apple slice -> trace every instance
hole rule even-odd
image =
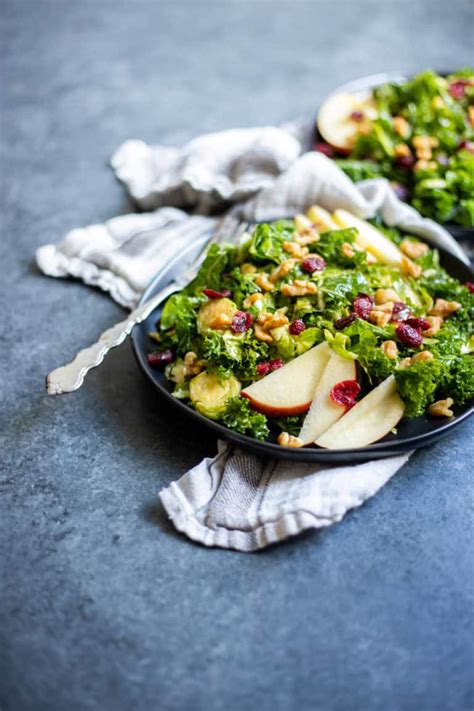
[[[330,396],[330,392],[336,384],[343,381],[356,379],[356,366],[354,360],[350,360],[332,352],[315,392],[312,404],[302,426],[299,436],[306,445],[312,443],[338,420],[346,411],[345,407],[333,401]]]
[[[385,436],[399,421],[402,417],[404,412],[404,404],[397,392],[395,377],[391,375],[361,400],[342,418],[315,440],[318,446],[330,449],[339,449],[360,448],[375,442]]]
[[[317,122],[318,130],[323,139],[341,153],[349,154],[361,125],[361,121],[365,122],[377,116],[373,105],[367,98],[348,93],[339,93],[328,97],[323,103],[318,113]]]
[[[381,262],[385,264],[400,266],[402,262],[402,254],[398,248],[391,240],[365,220],[356,217],[346,210],[339,209],[334,212],[333,217],[341,228],[348,228],[353,227],[357,228],[358,233],[355,244],[363,250],[365,250],[373,255]]]
[[[247,398],[253,408],[271,417],[283,417],[301,414],[307,411],[311,404],[317,385],[331,354],[331,349],[327,343],[321,343],[260,380],[255,382],[241,392],[241,395]]]
[[[322,207],[314,205],[307,211],[306,216],[310,220],[310,225],[316,228],[320,233],[332,230],[336,230],[340,229],[338,224],[333,219],[330,213]]]

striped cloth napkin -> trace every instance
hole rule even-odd
[[[111,165],[141,212],[114,218],[105,223],[72,230],[59,244],[39,247],[36,257],[39,268],[50,277],[74,277],[108,292],[118,303],[131,310],[152,277],[191,240],[201,239],[215,228],[216,214],[228,210],[245,220],[268,220],[301,212],[315,203],[328,209],[345,208],[364,218],[378,213],[388,225],[398,226],[452,252],[467,263],[467,258],[452,237],[440,226],[420,216],[414,209],[399,201],[388,182],[377,178],[354,185],[333,162],[320,153],[303,153],[308,138],[303,125],[230,130],[198,137],[180,149],[161,146],[149,146],[139,140],[126,141],[113,155]],[[322,528],[342,519],[346,512],[373,496],[409,458],[408,454],[361,464],[335,466],[266,461],[220,441],[216,457],[206,459],[159,493],[161,501],[176,528],[201,544],[251,552],[283,540],[309,528]]]

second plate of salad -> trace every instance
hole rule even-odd
[[[331,94],[323,103],[318,113],[316,149],[333,158],[353,181],[376,177],[385,177],[390,180],[399,196],[411,204],[423,215],[448,226],[453,234],[464,238],[474,235],[474,69],[463,68],[446,76],[427,70],[407,80],[398,74],[370,77],[350,83]]]

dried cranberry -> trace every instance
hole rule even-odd
[[[403,302],[394,302],[392,310],[392,316],[391,321],[403,321],[410,317],[411,312],[408,306]]]
[[[470,293],[474,293],[474,283],[470,282],[467,282],[465,285],[467,289],[468,289]]]
[[[334,154],[334,150],[329,144],[322,142],[317,142],[314,146],[314,150],[318,152],[320,152],[327,156],[327,157],[332,158]]]
[[[269,373],[271,369],[270,364],[269,362],[263,362],[258,364],[257,363],[256,370],[258,374],[259,375],[264,376],[268,374]]]
[[[212,289],[206,289],[208,288],[204,289],[203,290],[203,294],[207,296],[210,299],[217,299],[229,297],[231,296],[231,292],[228,290],[217,291]]]
[[[348,408],[350,408],[355,404],[355,400],[361,389],[359,383],[355,380],[348,380],[337,383],[330,392],[331,399],[336,403]]]
[[[274,371],[284,366],[284,361],[281,359],[276,359],[269,361],[269,363],[270,371]]]
[[[297,319],[290,323],[289,328],[289,330],[290,334],[295,336],[298,335],[303,332],[306,328],[305,324],[304,323],[301,319]]]
[[[413,167],[415,163],[415,159],[413,156],[409,155],[410,156],[400,156],[396,159],[395,164],[399,167],[405,170],[409,170]]]
[[[369,320],[369,316],[374,306],[374,301],[372,297],[363,293],[359,293],[353,302],[353,308],[356,315],[360,318],[367,321]]]
[[[232,320],[231,326],[231,330],[235,333],[243,333],[247,331],[251,326],[253,322],[253,318],[251,314],[246,312],[241,311],[237,311],[234,316]]]
[[[474,143],[471,141],[465,140],[460,143],[458,147],[459,150],[465,150],[471,153],[474,153]]]
[[[364,113],[360,111],[353,111],[350,115],[350,117],[353,121],[360,122],[364,119]]]
[[[396,329],[396,333],[401,342],[405,345],[414,348],[418,347],[422,344],[423,340],[423,336],[421,334],[421,330],[415,328],[405,323],[400,323]]]
[[[464,95],[465,91],[465,83],[462,81],[455,81],[448,86],[448,91],[452,98],[457,100],[461,99]]]
[[[344,317],[342,317],[338,319],[334,322],[334,326],[337,330],[341,330],[352,324],[356,319],[357,318],[355,313],[352,313]]]
[[[302,261],[301,268],[306,272],[311,274],[317,271],[321,271],[325,269],[326,265],[325,260],[320,257],[316,256],[317,257],[308,257]]]
[[[417,330],[422,330],[420,331],[428,330],[431,326],[429,322],[426,318],[420,317],[415,318],[410,318],[406,319],[404,323],[412,327]]]
[[[174,360],[174,356],[170,348],[160,352],[151,353],[147,355],[148,365],[158,367],[166,365],[170,363]]]

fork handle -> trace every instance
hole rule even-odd
[[[103,332],[96,343],[78,352],[74,359],[69,363],[50,372],[46,379],[47,394],[54,395],[75,391],[81,387],[88,371],[100,365],[109,351],[118,346],[127,338],[135,325],[145,320],[154,309],[178,289],[177,284],[172,283],[144,304],[136,309],[124,320]]]

